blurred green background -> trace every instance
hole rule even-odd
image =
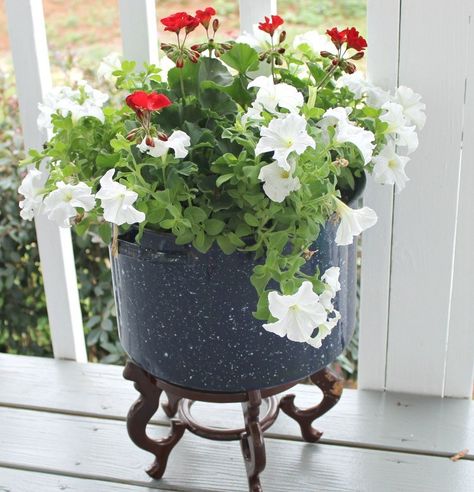
[[[8,41],[6,16],[3,0],[0,0],[0,192],[2,197],[0,203],[0,352],[45,356],[52,356],[52,351],[38,254],[33,223],[20,220],[17,191],[23,171],[17,165],[24,154]],[[118,4],[117,0],[103,0],[99,2],[88,0],[44,0],[44,6],[51,65],[56,85],[84,78],[100,89],[95,73],[101,59],[112,51],[121,52]],[[83,238],[73,235],[76,263],[89,360],[110,363],[123,363],[124,355],[117,338],[115,314],[107,249],[97,236]],[[315,29],[321,32],[336,25],[340,27],[355,26],[365,35],[366,29],[366,0],[278,0],[279,13],[284,17],[290,40],[296,34]],[[215,0],[203,5],[201,1],[189,0],[177,1],[157,0],[158,19],[176,11],[184,10],[191,11],[210,5],[215,7],[221,20],[220,37],[237,37],[239,18],[237,1]],[[336,364],[348,379],[355,380],[357,367],[357,336]],[[161,39],[167,39],[167,35],[159,28]]]

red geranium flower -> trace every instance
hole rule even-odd
[[[367,47],[367,43],[364,37],[360,36],[359,32],[355,27],[345,29],[346,37],[347,44],[348,48],[351,48],[357,51],[363,51]]]
[[[340,48],[345,41],[347,40],[346,33],[347,30],[339,31],[337,27],[333,27],[335,28],[329,29],[325,32],[330,36],[332,41],[337,48]]]
[[[335,46],[339,49],[344,43],[347,43],[347,47],[353,49],[357,51],[363,51],[367,46],[366,40],[362,37],[357,29],[353,27],[351,28],[347,28],[341,31],[336,27],[326,31],[326,32],[330,37]]]
[[[272,15],[270,20],[270,18],[266,16],[265,17],[265,22],[260,22],[258,28],[263,31],[273,36],[277,28],[283,25],[284,21],[280,16],[276,15]]]
[[[208,29],[212,16],[216,15],[216,11],[213,7],[208,7],[203,10],[197,10],[195,16],[203,26],[206,30]]]
[[[199,24],[199,19],[190,15],[185,12],[178,12],[160,20],[160,21],[165,27],[165,31],[175,32],[177,35],[183,28],[187,30],[185,31],[188,33],[194,30]]]
[[[126,97],[126,103],[132,110],[136,111],[157,111],[172,104],[169,98],[163,94],[161,94],[154,92],[149,93],[142,91],[135,91],[135,92]]]

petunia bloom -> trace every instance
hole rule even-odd
[[[44,212],[49,219],[57,223],[57,225],[63,228],[67,228],[71,226],[71,219],[77,216],[79,208],[85,211],[91,210],[95,205],[95,198],[90,187],[83,182],[73,185],[61,181],[56,183],[57,189],[51,192],[44,200]]]
[[[203,27],[207,30],[209,26],[212,16],[216,15],[216,10],[212,7],[208,7],[203,10],[197,10],[195,14],[195,16]]]
[[[270,314],[278,320],[275,322],[263,324],[264,329],[281,337],[286,336],[289,340],[297,342],[305,342],[310,343],[313,333],[318,327],[327,321],[327,314],[326,310],[320,302],[318,296],[313,290],[312,284],[308,281],[304,281],[296,293],[292,295],[282,295],[274,291],[270,292],[268,296]]]
[[[377,221],[377,216],[375,211],[366,206],[360,209],[353,209],[340,200],[335,197],[336,207],[336,213],[340,219],[340,223],[336,232],[336,236],[335,240],[337,244],[341,246],[348,245],[353,243],[353,238],[365,230],[373,226]]]
[[[249,88],[255,87],[259,89],[254,102],[254,107],[261,107],[269,112],[275,112],[277,107],[284,108],[291,112],[298,112],[304,103],[304,97],[296,88],[288,84],[284,83],[275,84],[271,76],[259,76],[248,84]]]
[[[126,97],[126,103],[132,110],[136,111],[158,111],[162,109],[171,105],[172,103],[166,95],[153,92],[148,93],[144,91],[136,91]]]
[[[285,170],[276,162],[267,165],[262,167],[259,174],[258,179],[263,182],[263,189],[266,195],[273,201],[280,203],[292,192],[300,189],[301,185],[299,178],[293,176],[296,167],[296,163],[295,159],[290,159],[290,170]]]
[[[284,21],[280,16],[276,15],[272,15],[271,18],[265,16],[265,21],[259,23],[258,27],[260,30],[269,34],[273,37],[274,34],[277,28],[284,24]]]
[[[402,106],[403,110],[403,113],[407,119],[409,124],[414,124],[419,130],[424,127],[426,120],[426,115],[425,113],[426,105],[421,102],[421,96],[413,91],[412,89],[404,86],[397,87],[395,94],[394,101]]]
[[[399,192],[404,189],[406,183],[409,179],[405,172],[405,167],[409,159],[409,157],[398,155],[395,150],[395,144],[392,142],[388,142],[383,148],[377,156],[373,157],[372,162],[374,163],[373,176],[376,183],[390,185],[395,185],[397,192]]]
[[[52,119],[53,114],[58,114],[63,117],[70,115],[74,123],[84,117],[92,117],[97,119],[103,123],[105,118],[102,108],[103,104],[108,100],[108,95],[93,88],[84,81],[79,81],[79,89],[72,89],[69,87],[54,87],[45,97],[43,103],[38,103],[39,114],[37,120],[38,129],[49,129],[53,128]]]
[[[145,214],[132,206],[138,198],[137,193],[131,190],[128,190],[126,186],[113,180],[115,169],[110,169],[100,180],[101,187],[95,198],[101,199],[101,205],[104,211],[103,215],[105,220],[119,226],[125,223],[130,224],[139,223],[145,221]]]
[[[17,191],[24,196],[24,199],[19,202],[20,210],[21,208],[20,215],[24,220],[31,220],[40,213],[43,204],[43,200],[45,192],[44,188],[47,178],[47,173],[38,170],[32,167],[27,173]]]
[[[199,25],[200,21],[198,18],[192,16],[185,12],[179,12],[166,17],[161,19],[160,21],[165,27],[165,31],[175,32],[177,35],[183,29],[185,29],[187,33],[191,32]]]
[[[160,157],[166,154],[170,149],[174,149],[175,157],[179,158],[183,158],[187,156],[188,152],[187,148],[191,145],[190,137],[185,132],[178,130],[172,133],[167,139],[153,138],[153,145],[148,145],[147,138],[144,138],[142,142],[136,147],[143,153],[147,153],[154,157]]]
[[[309,31],[299,35],[295,36],[293,43],[293,47],[300,50],[309,48],[314,54],[319,55],[321,51],[329,51],[332,49],[332,45],[327,39],[327,37],[319,33],[315,30]]]
[[[301,116],[294,114],[289,114],[272,120],[268,126],[262,128],[260,133],[261,137],[255,149],[255,154],[258,155],[268,152],[273,152],[273,157],[280,167],[288,171],[291,167],[288,161],[289,156],[294,152],[300,156],[308,147],[316,148],[315,140],[307,133],[307,121]]]

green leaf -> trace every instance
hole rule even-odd
[[[227,236],[222,236],[222,235],[218,237],[217,238],[217,242],[219,246],[224,253],[225,254],[229,255],[231,254],[236,250],[236,246],[231,242]]]
[[[245,213],[244,215],[244,219],[245,221],[249,226],[256,227],[260,224],[259,223],[255,216],[249,213]]]
[[[198,64],[198,70],[197,79],[200,88],[203,81],[211,81],[219,85],[227,86],[231,84],[233,80],[233,77],[225,66],[220,60],[213,58],[204,57],[200,59]]]
[[[237,43],[232,46],[232,48],[221,56],[222,61],[239,72],[240,74],[244,74],[250,71],[256,71],[259,66],[258,53],[252,48],[246,44],[241,43]]]
[[[175,67],[168,71],[168,82],[171,89],[178,97],[182,97],[181,84],[181,77],[182,77],[185,95],[195,95],[197,98],[199,91],[199,84],[200,82],[198,78],[199,70],[199,63],[186,62],[182,69]]]
[[[219,187],[224,183],[228,181],[234,177],[234,174],[230,173],[231,174],[225,174],[218,177],[216,181],[216,186]]]
[[[200,208],[198,207],[192,206],[185,209],[183,214],[185,218],[190,220],[192,224],[196,224],[204,222],[207,218],[207,216],[205,212]]]
[[[102,240],[105,244],[109,244],[111,240],[112,230],[112,226],[108,223],[104,223],[106,224],[101,224],[98,229],[99,236],[100,236]]]
[[[221,220],[215,219],[208,219],[205,223],[205,229],[206,233],[212,236],[215,236],[221,233],[225,226],[225,222]]]

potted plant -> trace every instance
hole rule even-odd
[[[343,350],[353,334],[355,318],[356,260],[354,238],[377,222],[375,211],[357,205],[367,177],[385,185],[395,185],[399,192],[406,184],[405,166],[418,143],[417,132],[424,124],[424,105],[412,90],[402,86],[392,94],[376,87],[359,75],[354,62],[363,58],[367,43],[355,28],[328,30],[326,37],[313,32],[296,38],[292,46],[288,46],[281,16],[266,18],[258,25],[258,36],[247,34],[236,41],[221,41],[215,10],[210,7],[193,15],[181,12],[160,20],[166,29],[176,34],[176,43],[160,46],[173,67],[167,71],[152,64],[137,72],[134,62],[124,61],[111,72],[116,86],[107,95],[82,82],[73,88],[56,88],[40,107],[39,124],[52,130],[52,136],[41,151],[31,151],[27,163],[32,165],[20,186],[22,218],[31,219],[43,213],[62,227],[74,227],[79,234],[95,231],[110,245],[121,342],[131,359],[152,375],[170,383],[195,390],[230,393],[272,387],[304,378],[331,363]],[[196,45],[187,41],[199,28],[207,37]]]

